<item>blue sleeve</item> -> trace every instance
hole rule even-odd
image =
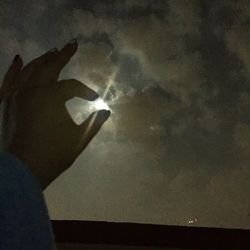
[[[0,250],[45,250],[49,250],[56,249],[54,241],[54,236],[45,201],[40,185],[26,165],[14,156],[10,154],[0,154]]]

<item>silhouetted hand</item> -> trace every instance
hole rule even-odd
[[[17,56],[6,73],[0,93],[0,97],[3,107],[3,147],[4,151],[15,155],[22,160],[26,162],[31,171],[37,178],[44,190],[52,181],[69,167],[97,133],[103,124],[110,115],[110,111],[102,110],[94,113],[80,125],[75,124],[66,109],[65,102],[75,96],[90,100],[95,100],[98,96],[95,92],[80,82],[74,79],[58,81],[60,72],[77,50],[78,46],[76,40],[72,40],[61,51],[53,50],[35,59],[23,68],[22,58]]]

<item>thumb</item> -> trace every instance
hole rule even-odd
[[[90,141],[91,141],[101,128],[104,123],[106,122],[109,117],[111,113],[109,110],[99,110],[99,111],[92,113],[82,124],[78,125],[77,124],[80,141],[78,149],[79,149],[78,154],[80,154],[86,147]]]

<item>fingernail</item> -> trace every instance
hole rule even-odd
[[[76,44],[77,43],[77,39],[73,39],[69,41],[69,44]]]
[[[98,120],[102,122],[105,122],[109,117],[111,113],[109,110],[99,110],[98,113]]]
[[[58,51],[59,50],[55,47],[56,48],[52,48],[51,50],[47,51],[51,53]]]
[[[11,67],[15,69],[18,69],[22,67],[23,63],[22,58],[21,59],[20,55],[17,54],[17,56],[16,54],[12,62]]]
[[[92,101],[96,100],[99,96],[95,91],[90,90],[88,94],[90,98]]]
[[[13,62],[17,62],[20,57],[17,53],[17,56],[16,54],[13,60]]]

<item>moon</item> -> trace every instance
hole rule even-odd
[[[93,105],[95,109],[100,110],[104,109],[105,110],[110,110],[109,106],[108,105],[103,99],[99,98],[95,101],[94,101],[92,105]]]

